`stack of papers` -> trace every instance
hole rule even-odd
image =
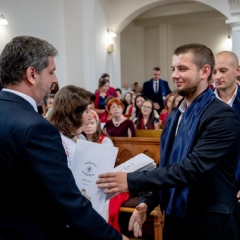
[[[124,172],[128,173],[133,172],[150,171],[157,167],[153,159],[142,153],[141,153],[132,158],[116,167],[110,172]],[[106,196],[106,200],[108,200],[117,195],[119,193],[115,193],[113,194],[107,194]]]
[[[113,170],[118,151],[118,148],[110,145],[96,143],[84,140],[78,140],[73,159],[71,166],[71,169],[77,185],[82,194],[89,200],[91,201],[93,207],[103,218],[108,219],[108,205],[109,203],[105,201],[105,194],[102,190],[97,187],[96,181],[101,173],[111,172]]]

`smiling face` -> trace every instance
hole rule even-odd
[[[238,62],[236,56],[230,52],[223,52],[218,54],[217,54],[215,58],[215,66],[212,77],[216,85],[216,88],[219,90],[234,89],[236,88],[236,76],[240,75],[240,67],[238,66]]]
[[[141,108],[142,103],[146,100],[141,96],[140,96],[136,98],[136,106],[139,108]]]
[[[141,111],[144,116],[149,116],[151,114],[153,107],[152,103],[149,101],[144,101],[141,107]]]
[[[177,93],[186,98],[186,100],[190,100],[190,101],[194,99],[203,91],[207,88],[208,84],[207,79],[210,73],[210,67],[209,65],[205,65],[202,69],[197,69],[197,67],[195,63],[194,62],[193,54],[189,51],[188,53],[176,55],[173,55],[172,62],[172,79],[176,87]]]

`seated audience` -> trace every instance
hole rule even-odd
[[[154,113],[153,102],[150,100],[145,100],[142,104],[141,106],[141,110],[137,119],[135,122],[136,129],[159,129],[160,127],[159,123],[159,119],[155,117]]]
[[[97,114],[94,110],[90,110],[90,112],[89,121],[82,127],[83,131],[81,135],[80,134],[80,139],[85,139],[88,141],[90,141],[102,144],[108,144],[113,146],[111,139],[104,134],[102,133],[101,126],[99,118]],[[84,137],[81,136],[83,135]]]
[[[165,125],[166,120],[168,115],[171,113],[172,104],[175,94],[173,93],[171,93],[167,95],[165,101],[165,105],[164,109],[161,112],[159,117],[160,123],[161,125]]]
[[[53,107],[54,100],[55,94],[49,94],[49,96],[45,99],[44,100],[44,104],[42,105],[43,109],[43,113],[42,115],[47,118],[49,117],[52,111]]]
[[[134,125],[132,121],[124,116],[123,113],[124,106],[122,102],[122,101],[117,98],[112,98],[114,99],[110,99],[107,105],[107,110],[111,113],[112,117],[112,119],[106,122],[104,129],[104,132],[110,136],[129,137],[135,137],[136,133]]]
[[[131,91],[131,89],[129,85],[129,82],[125,81],[124,81],[122,85],[122,90],[121,88],[122,92],[123,97],[126,93]]]
[[[63,145],[67,156],[68,162],[68,166],[71,166],[73,156],[75,151],[77,140],[79,136],[82,132],[82,127],[83,123],[87,122],[89,117],[89,110],[91,101],[93,97],[91,93],[82,88],[77,87],[72,85],[68,85],[60,89],[56,95],[54,101],[54,107],[52,112],[49,118],[49,121],[58,128],[61,136]]]
[[[177,107],[179,103],[183,98],[182,96],[176,93],[175,92],[175,97],[173,99],[172,103],[172,107],[170,111],[170,112],[174,111]]]
[[[120,88],[116,88],[117,97],[120,99],[122,99],[122,92]]]
[[[133,114],[133,110],[134,108],[132,102],[132,94],[129,92],[125,93],[125,94],[123,98],[123,102],[122,100],[124,107],[123,113],[125,117],[130,118],[131,118],[132,114]]]
[[[144,101],[145,101],[145,97],[142,95],[137,95],[135,99],[134,104],[135,107],[131,118],[133,121],[134,123],[135,121],[138,117],[141,110],[141,106]]]

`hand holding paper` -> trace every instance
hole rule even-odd
[[[128,192],[127,175],[127,173],[121,172],[109,172],[111,173],[107,173],[99,175],[100,180],[97,180],[98,188],[102,189],[107,188],[107,189],[103,191],[107,194],[110,194],[122,192]]]
[[[104,188],[108,188],[108,189],[104,191],[107,195],[106,199],[108,200],[114,196],[118,193],[123,192],[128,192],[127,173],[134,172],[149,171],[153,170],[156,166],[153,160],[146,155],[142,153],[121,164],[113,169],[114,172],[105,173],[100,175],[99,176],[100,179],[96,182],[98,184],[98,188],[102,189]]]

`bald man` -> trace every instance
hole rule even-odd
[[[214,92],[217,98],[218,98],[232,107],[237,113],[240,117],[240,87],[237,83],[237,78],[240,74],[240,69],[239,62],[237,56],[233,52],[227,51],[223,51],[216,54],[215,59],[215,66],[212,77],[216,86],[216,88]],[[238,191],[237,197],[240,204],[240,156],[239,158],[238,165],[236,169],[236,179]]]

